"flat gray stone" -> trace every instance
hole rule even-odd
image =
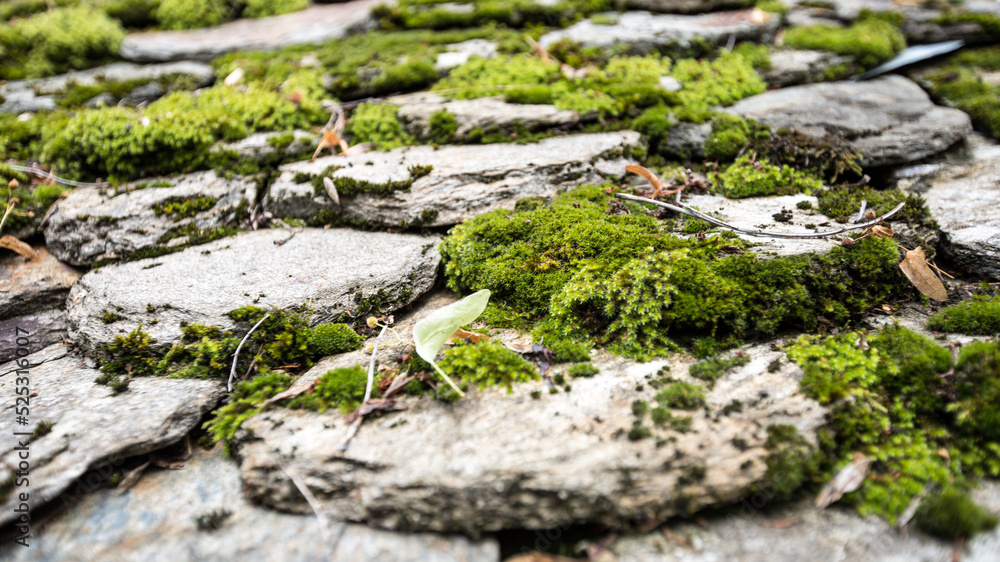
[[[468,139],[473,130],[507,129],[519,123],[529,130],[572,125],[582,122],[582,117],[576,111],[559,109],[552,105],[506,103],[501,96],[488,97],[463,100],[448,100],[443,96],[428,92],[418,93],[392,97],[389,101],[401,105],[397,116],[410,133],[421,138],[428,138],[430,134],[430,119],[438,111],[446,111],[454,116],[457,128],[452,140]]]
[[[435,68],[439,70],[448,70],[465,64],[471,57],[476,56],[486,59],[494,57],[497,53],[498,46],[496,42],[484,39],[473,39],[454,44],[448,45],[446,51],[438,54],[435,63]]]
[[[6,362],[16,358],[19,347],[15,344],[19,336],[28,338],[28,343],[25,347],[29,353],[34,353],[63,340],[68,337],[68,323],[65,311],[53,308],[48,309],[43,308],[20,316],[14,316],[0,319],[0,342],[5,342],[0,348],[0,363]]]
[[[625,4],[628,8],[669,14],[676,13],[693,14],[741,7],[747,4],[739,0],[626,0]]]
[[[370,13],[371,9],[380,4],[383,0],[354,0],[350,2],[327,4],[315,4],[298,12],[257,19],[241,19],[210,28],[179,31],[154,31],[129,34],[122,42],[118,55],[127,60],[141,62],[168,61],[184,59],[209,60],[224,53],[241,50],[271,50],[292,45],[322,42],[374,27],[375,22]]]
[[[898,186],[906,191],[918,193],[926,199],[931,214],[940,226],[942,249],[963,273],[972,273],[1000,280],[1000,145],[975,133],[967,139],[967,146],[934,162],[897,170]]]
[[[915,161],[942,151],[973,132],[970,119],[963,111],[934,105],[926,93],[915,82],[900,76],[887,76],[864,82],[841,82],[814,84],[781,89],[744,99],[724,110],[747,118],[753,118],[774,128],[786,127],[814,137],[823,137],[833,132],[843,135],[862,154],[862,166],[883,166]]]
[[[30,442],[30,486],[15,487],[13,492],[31,494],[26,504],[34,510],[48,503],[58,503],[69,498],[63,493],[90,468],[107,461],[147,453],[178,441],[200,423],[202,416],[218,403],[224,392],[218,382],[147,377],[134,380],[126,393],[115,396],[111,389],[93,382],[99,371],[86,367],[82,358],[67,355],[64,347],[56,345],[30,356],[27,376],[32,394],[27,425],[16,425],[14,411],[0,419],[0,480],[5,481],[19,465],[19,444],[27,440],[38,423],[45,421],[53,424],[51,432]],[[15,397],[16,379],[24,376],[12,362],[0,366],[0,390],[7,396]],[[7,525],[19,515],[12,510],[20,504],[17,494],[11,493],[2,506],[0,525]],[[14,432],[27,432],[27,437]]]
[[[565,38],[588,47],[609,47],[613,45],[629,45],[642,52],[666,48],[689,48],[696,40],[716,44],[725,44],[732,36],[738,41],[759,41],[773,34],[780,24],[779,18],[757,9],[691,16],[679,15],[658,15],[647,12],[628,12],[613,15],[617,21],[611,25],[595,24],[590,18],[565,29],[551,32],[541,37],[539,43],[546,47]]]
[[[751,363],[720,378],[707,395],[707,409],[673,412],[694,417],[689,434],[653,427],[654,437],[634,442],[625,437],[635,418],[630,405],[635,399],[651,400],[656,393],[648,378],[668,364],[672,376],[692,382],[686,373],[692,359],[681,357],[641,364],[600,353],[593,355],[601,374],[572,380],[572,390],[531,398],[532,391],[546,391],[543,382],[519,384],[510,395],[501,389],[470,392],[457,403],[447,404],[426,398],[404,398],[409,409],[366,420],[344,454],[336,450],[348,430],[343,415],[331,410],[323,414],[274,408],[246,421],[237,436],[243,482],[254,499],[279,509],[306,513],[308,508],[278,466],[290,467],[305,479],[331,519],[367,522],[371,526],[400,530],[460,531],[471,534],[510,528],[550,528],[576,523],[621,525],[629,521],[655,519],[737,500],[766,473],[766,427],[772,424],[794,424],[807,440],[824,422],[824,409],[798,393],[799,368],[786,361],[777,373],[767,373],[769,363],[780,355],[765,344],[750,348]],[[358,351],[342,359],[330,358],[315,367],[296,384],[306,384],[325,370],[364,358]],[[720,410],[737,398],[743,405],[742,412],[722,416]],[[399,351],[391,348],[378,352],[383,363]],[[683,477],[704,468],[704,479]]]
[[[778,506],[764,496],[751,496],[723,514],[707,517],[707,528],[689,521],[676,521],[646,535],[621,537],[610,548],[618,562],[714,562],[722,560],[737,562],[773,562],[777,560],[863,560],[873,562],[938,562],[952,559],[954,545],[949,542],[933,539],[914,529],[903,535],[882,519],[873,516],[863,517],[849,510],[835,506],[819,511],[808,501]],[[1000,528],[965,540],[960,559],[969,562],[995,561],[1000,548]],[[994,482],[985,482],[971,493],[976,502],[995,513],[1000,512],[1000,485]]]
[[[770,55],[771,67],[761,71],[762,78],[771,86],[785,87],[823,81],[825,78],[824,73],[830,68],[841,65],[853,66],[852,58],[825,51],[780,49],[773,51]]]
[[[159,346],[168,346],[181,337],[181,322],[217,325],[230,330],[233,324],[227,313],[237,308],[252,305],[288,308],[310,303],[318,320],[357,308],[359,300],[379,296],[381,301],[372,314],[390,313],[412,301],[433,286],[440,260],[436,237],[357,231],[346,229],[303,229],[281,246],[274,243],[288,239],[288,231],[279,228],[244,233],[165,256],[103,267],[82,277],[69,293],[67,309],[74,340],[86,349],[112,341],[115,335],[126,333],[142,324]],[[105,310],[115,311],[122,319],[107,325],[100,319]],[[150,304],[156,311],[146,311]]]
[[[278,150],[270,141],[274,138],[286,135],[288,132],[262,132],[253,134],[240,140],[231,142],[220,142],[212,146],[210,150],[214,153],[228,153],[239,158],[245,158],[260,160],[277,155]],[[314,148],[318,141],[319,135],[305,131],[297,130],[289,132],[294,134],[294,141],[282,151],[282,156],[293,156]]]
[[[44,246],[37,245],[32,247],[39,256],[39,260],[28,260],[15,253],[6,251],[0,256],[0,319],[18,315],[28,314],[61,305],[71,286],[83,273],[59,261],[49,253]]]
[[[124,62],[117,63],[82,71],[73,71],[61,75],[39,79],[12,81],[0,86],[0,96],[7,99],[0,107],[0,113],[20,113],[28,111],[32,112],[55,109],[57,100],[69,90],[73,85],[92,86],[108,82],[145,81],[154,81],[173,76],[189,77],[197,86],[205,86],[214,82],[214,72],[209,64],[192,61],[178,61],[164,64],[142,65]]]
[[[363,221],[384,226],[448,226],[496,208],[512,209],[518,199],[535,196],[550,197],[563,190],[587,183],[601,182],[601,176],[596,172],[594,161],[620,154],[622,150],[639,145],[639,134],[632,131],[552,137],[532,144],[452,145],[436,148],[429,146],[406,147],[387,152],[376,152],[345,156],[339,155],[320,158],[313,162],[297,162],[282,166],[280,175],[270,187],[264,202],[265,208],[276,216],[308,219],[320,212],[340,212],[347,221]],[[397,190],[387,197],[364,194],[349,197],[341,196],[342,212],[325,193],[317,194],[311,182],[296,183],[296,175],[319,175],[328,168],[339,166],[330,176],[334,178],[351,178],[377,184],[411,179],[411,166],[432,166],[430,173],[415,180],[409,190]]]
[[[711,133],[711,122],[701,123],[682,122],[674,123],[660,147],[660,150],[665,153],[682,159],[695,160],[705,157],[704,145]]]
[[[180,470],[148,469],[136,485],[123,494],[107,489],[96,490],[71,504],[43,526],[35,524],[28,549],[7,540],[0,547],[0,558],[11,561],[53,562],[95,560],[170,562],[181,560],[287,560],[325,562],[353,562],[361,560],[391,560],[401,562],[496,562],[501,557],[495,539],[472,540],[461,536],[391,533],[355,524],[331,523],[329,527],[330,543],[325,542],[316,516],[280,513],[251,504],[243,495],[236,465],[217,448],[209,452],[196,447],[194,454]],[[215,530],[199,530],[195,518],[224,510],[231,512]]]
[[[159,247],[178,245],[188,241],[186,236],[163,237],[192,226],[202,229],[224,226],[246,217],[248,209],[256,199],[256,183],[252,179],[240,177],[226,179],[218,176],[215,171],[204,171],[168,179],[172,187],[141,187],[163,181],[155,178],[131,183],[116,191],[108,191],[97,188],[77,188],[61,201],[43,228],[49,250],[59,259],[75,265],[89,265],[100,259],[114,258],[129,253]],[[192,216],[156,214],[155,206],[171,201],[209,197],[218,200],[211,207]]]

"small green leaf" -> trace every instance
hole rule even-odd
[[[426,361],[433,364],[435,358],[442,347],[455,332],[459,328],[477,319],[486,308],[491,294],[489,290],[484,289],[468,296],[457,302],[437,310],[416,324],[413,329],[413,335],[417,353]]]

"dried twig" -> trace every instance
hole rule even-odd
[[[237,363],[239,358],[240,351],[243,345],[249,337],[270,315],[268,313],[255,324],[242,339],[235,352],[227,387],[229,392],[233,392],[233,381],[235,377]]]
[[[821,238],[840,234],[848,231],[868,228],[892,216],[898,212],[905,206],[905,202],[900,204],[892,210],[885,214],[870,221],[860,224],[829,231],[806,233],[786,233],[767,231],[759,229],[734,226],[712,217],[681,203],[674,205],[643,197],[620,193],[614,193],[615,197],[660,206],[679,213],[698,218],[717,226],[731,229],[738,232],[753,236],[758,236],[778,238]]]
[[[329,524],[327,518],[322,514],[321,507],[317,499],[305,483],[294,471],[284,466],[280,466],[281,470],[286,474],[303,496],[312,509],[318,520],[322,539],[327,545],[332,547],[336,546],[330,541]]]
[[[82,182],[61,178],[39,168],[32,166],[23,166],[12,164],[7,164],[11,169],[25,173],[27,173],[51,180],[57,183],[74,187],[105,187],[111,184],[107,182],[98,182],[96,183]]]
[[[370,398],[373,386],[375,367],[379,341],[388,328],[388,321],[382,328],[374,343],[369,367],[367,383],[364,397],[362,404],[368,402]]]
[[[280,219],[275,219],[274,222],[275,222],[289,231],[289,236],[283,240],[276,240],[272,243],[279,246],[283,245],[295,237],[296,231],[293,229],[286,223]]]

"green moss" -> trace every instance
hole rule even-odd
[[[160,0],[155,16],[163,28],[176,30],[206,27],[217,25],[228,19],[232,9],[229,0]]]
[[[0,79],[34,78],[56,74],[72,69],[85,69],[108,61],[115,55],[124,36],[124,31],[120,24],[93,6],[83,5],[74,7],[58,8],[43,12],[6,24],[0,24]]]
[[[157,357],[151,347],[154,342],[153,338],[139,326],[124,336],[116,335],[113,341],[104,345],[100,351],[100,369],[102,374],[95,379],[95,383],[109,386],[117,393],[126,391],[130,377],[149,375],[155,372]]]
[[[227,441],[231,439],[244,421],[257,414],[261,411],[261,404],[289,387],[294,380],[292,376],[279,372],[264,372],[249,380],[237,382],[227,404],[215,411],[213,418],[204,424],[204,428],[209,431],[215,441]]]
[[[649,428],[643,426],[638,424],[632,426],[628,432],[627,436],[630,441],[638,441],[647,438],[651,437],[652,433]]]
[[[578,363],[568,369],[567,374],[572,377],[589,377],[597,374],[601,371],[591,363]]]
[[[697,122],[703,122],[712,116],[712,106],[728,106],[743,98],[761,93],[766,90],[766,84],[754,69],[753,65],[739,53],[732,52],[722,54],[713,60],[699,59],[683,59],[676,62],[671,75],[683,84],[682,89],[674,94],[678,106],[675,110],[675,115],[682,120]]]
[[[858,64],[865,68],[871,68],[893,57],[906,47],[905,38],[896,25],[882,19],[869,18],[858,21],[848,28],[825,24],[789,28],[785,34],[785,45],[793,48],[826,50],[853,57]]]
[[[439,365],[441,369],[454,379],[463,390],[475,386],[481,389],[500,385],[510,392],[514,383],[531,381],[539,378],[536,368],[517,353],[508,349],[497,341],[490,339],[474,344],[465,344],[457,345],[445,351]],[[444,385],[440,385],[439,389],[445,398],[450,398],[454,391],[445,390]]]
[[[706,381],[711,386],[714,382],[728,371],[736,367],[745,365],[750,362],[750,357],[746,355],[736,355],[730,358],[713,357],[700,361],[691,366],[688,372],[690,376]]]
[[[860,187],[838,186],[818,194],[818,208],[821,213],[842,222],[855,219],[861,207],[861,201],[867,201],[867,208],[879,215],[886,213],[894,208],[900,203],[906,204],[902,210],[892,217],[892,221],[904,221],[910,224],[934,227],[935,225],[925,201],[919,194],[908,194],[896,189],[879,190],[866,186]]]
[[[944,13],[930,21],[943,26],[952,26],[973,23],[978,24],[982,31],[974,37],[965,40],[972,42],[971,39],[977,42],[993,42],[1000,33],[1000,16],[988,13],[964,12],[951,12]]]
[[[946,382],[938,375],[945,372],[951,367],[952,361],[951,352],[927,337],[898,326],[891,326],[882,330],[869,344],[884,352],[878,368],[878,374],[884,388],[892,395],[902,395],[912,397],[912,406],[919,412],[932,414],[941,411],[947,391]]]
[[[765,159],[754,160],[749,154],[736,159],[718,178],[723,193],[729,198],[739,198],[776,195],[788,195],[803,192],[808,194],[822,189],[822,182],[805,173],[797,171],[785,165],[773,166]]]
[[[988,80],[986,76],[1000,69],[1000,65],[995,61],[1000,60],[1000,46],[965,51],[951,58],[945,66],[924,76],[931,86],[931,92],[935,97],[947,99],[950,103],[969,114],[977,128],[995,138],[1000,138],[1000,86]]]
[[[429,119],[430,140],[437,144],[446,144],[451,141],[457,129],[457,123],[454,115],[443,109],[431,115]]]
[[[1000,442],[1000,342],[973,342],[963,347],[956,362],[955,371],[958,400],[948,408],[955,413],[958,426],[972,436],[978,436],[994,442]]]
[[[751,492],[756,493],[766,493],[771,500],[782,501],[791,499],[796,491],[809,481],[812,476],[819,471],[820,457],[815,449],[809,442],[799,435],[795,426],[775,424],[767,427],[768,437],[766,447],[768,454],[765,460],[767,470],[763,479],[751,485]]]
[[[720,112],[712,119],[712,130],[704,145],[706,158],[719,161],[732,161],[744,151],[752,146],[752,142],[758,139],[768,139],[770,135],[768,128],[752,120],[747,120],[735,115]]]
[[[311,392],[304,393],[288,401],[283,405],[292,409],[305,409],[322,412],[330,408],[335,408],[344,413],[348,413],[356,408],[364,398],[367,381],[367,371],[360,366],[355,366],[336,369],[327,372],[318,378],[314,388]]]
[[[18,201],[4,224],[5,232],[16,232],[23,229],[36,230],[38,226],[52,204],[61,198],[64,193],[68,193],[69,189],[63,186],[57,185],[42,184],[32,187],[30,182],[24,174],[16,172],[4,165],[0,164],[0,194],[0,204],[5,211],[9,200],[7,196]],[[11,179],[18,179],[19,186],[11,190],[7,191]]]
[[[306,8],[311,4],[310,0],[245,0],[246,4],[242,16],[250,18],[258,18],[294,12],[302,10]]]
[[[29,438],[33,441],[51,433],[54,423],[44,420],[40,420]]]
[[[969,538],[980,532],[994,528],[998,523],[998,518],[975,503],[965,491],[953,486],[945,486],[942,490],[928,495],[921,503],[914,517],[915,523],[921,531],[940,538],[952,540],[962,537]]]
[[[101,319],[104,324],[110,324],[120,320],[124,319],[124,317],[112,311],[108,310],[104,310],[102,314]]]
[[[662,143],[667,137],[671,128],[673,127],[674,121],[670,107],[663,105],[658,105],[645,110],[637,117],[632,121],[632,128],[646,136],[650,147],[654,152],[658,152]]]
[[[1000,296],[989,297],[983,296],[975,296],[960,303],[944,308],[929,318],[926,325],[931,330],[972,335],[994,335],[1000,332]]]
[[[378,150],[388,150],[416,143],[416,139],[405,132],[397,117],[398,107],[394,105],[383,103],[366,102],[358,106],[351,114],[346,131],[354,136],[353,143],[357,144],[365,142],[370,143]]]
[[[313,328],[310,340],[310,346],[318,356],[329,356],[356,350],[362,347],[364,340],[356,331],[346,324],[338,323],[324,323]]]
[[[213,197],[203,196],[201,197],[189,196],[187,197],[172,197],[154,205],[153,210],[157,216],[164,215],[175,221],[192,217],[199,213],[209,210],[219,201]]]
[[[642,418],[649,412],[650,408],[649,403],[645,401],[639,400],[635,400],[632,404],[632,411],[634,415],[638,418]]]
[[[705,397],[703,388],[693,384],[682,382],[674,382],[667,385],[660,390],[656,396],[656,400],[664,407],[687,410],[693,410],[705,405]]]
[[[512,27],[543,25],[562,27],[571,23],[575,18],[592,13],[614,9],[615,4],[608,0],[564,1],[540,3],[530,0],[478,0],[460,3],[464,9],[458,9],[454,5],[446,6],[444,2],[420,0],[403,0],[390,5],[379,6],[373,13],[379,19],[382,26],[389,28],[422,28],[445,29],[497,23]]]

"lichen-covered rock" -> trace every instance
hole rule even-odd
[[[581,116],[575,111],[559,109],[552,105],[506,103],[501,96],[478,98],[463,100],[448,100],[443,96],[432,93],[417,93],[393,97],[389,100],[400,105],[398,116],[410,134],[423,138],[431,138],[435,132],[432,127],[435,114],[446,112],[454,118],[454,132],[449,140],[467,139],[474,130],[507,129],[518,124],[529,130],[573,125],[581,122]]]
[[[402,562],[496,562],[500,557],[496,539],[473,540],[459,536],[392,533],[355,524],[331,523],[325,538],[315,515],[286,514],[253,505],[244,497],[236,465],[217,448],[209,452],[196,447],[192,458],[185,460],[182,470],[147,470],[137,484],[123,494],[111,489],[94,489],[33,532],[28,549],[7,540],[0,548],[0,557],[6,560],[51,562],[73,560],[102,560],[165,562],[190,559],[205,560],[233,560],[237,559],[351,562],[358,560],[390,560]]]
[[[111,390],[93,382],[100,372],[86,366],[82,358],[67,355],[63,346],[52,346],[27,358],[30,363],[27,376],[32,393],[28,424],[18,425],[12,412],[0,421],[0,481],[7,482],[19,465],[19,445],[30,441],[30,488],[14,487],[13,491],[30,492],[29,507],[35,510],[48,503],[60,505],[69,501],[70,495],[61,495],[84,473],[100,464],[153,451],[178,441],[198,424],[202,416],[222,398],[223,390],[215,381],[183,380],[149,377],[134,381],[126,394],[114,395]],[[11,362],[0,366],[0,389],[8,396],[16,396],[15,389],[25,385],[18,381],[20,367]],[[8,524],[20,515],[13,510],[20,502],[17,495],[10,493],[4,500],[0,524]],[[51,431],[35,438],[29,438],[43,421],[51,425]],[[24,431],[28,435],[14,435]]]
[[[315,4],[306,9],[293,13],[257,19],[242,19],[210,28],[181,31],[157,31],[133,33],[125,37],[120,48],[119,55],[127,60],[140,62],[165,61],[184,59],[209,60],[223,53],[240,50],[268,50],[293,45],[319,42],[342,37],[350,33],[373,27],[375,22],[370,13],[372,8],[379,4],[382,0],[356,0],[351,2],[328,4]]]
[[[1000,280],[1000,175],[1000,145],[979,135],[972,135],[964,148],[933,162],[901,169],[896,172],[899,186],[906,191],[919,194],[926,199],[931,214],[940,227],[943,243],[941,248],[962,271]]]
[[[126,185],[115,192],[94,188],[78,188],[59,203],[44,227],[45,238],[49,249],[59,259],[75,265],[89,265],[100,259],[112,259],[141,251],[189,243],[196,232],[214,229],[231,224],[238,219],[246,218],[249,207],[256,197],[256,182],[240,177],[229,179],[221,178],[212,170],[164,180],[147,180]],[[154,187],[167,183],[170,187]]]
[[[770,67],[761,71],[761,75],[769,85],[784,87],[822,81],[826,78],[825,73],[838,67],[846,68],[852,64],[852,58],[825,51],[784,49],[774,51],[770,55]]]
[[[617,155],[639,145],[639,134],[631,130],[550,138],[531,144],[450,145],[436,148],[429,146],[407,147],[391,151],[319,158],[313,162],[298,162],[282,166],[280,175],[271,186],[264,202],[265,208],[276,216],[298,218],[319,223],[325,214],[349,222],[360,222],[384,226],[448,226],[496,208],[512,209],[518,199],[529,197],[550,197],[569,187],[602,181],[594,162]],[[341,209],[326,194],[318,177],[324,174],[339,182],[361,187],[359,193],[347,196],[340,192]],[[385,191],[389,194],[372,193],[365,191]],[[414,174],[420,168],[425,174]]]
[[[771,562],[775,560],[844,560],[848,559],[882,561],[905,560],[946,560],[952,557],[954,546],[949,542],[933,539],[917,531],[902,534],[880,518],[860,516],[838,506],[816,511],[811,500],[778,506],[767,494],[758,494],[744,499],[723,512],[709,516],[705,525],[683,520],[672,522],[659,530],[643,535],[620,537],[610,549],[618,562],[707,562],[721,560],[737,562]],[[965,540],[961,560],[979,562],[993,561],[1000,550],[1000,529]],[[1000,486],[988,481],[971,493],[975,500],[994,512],[1000,511]]]
[[[285,242],[290,233],[279,228],[245,233],[160,257],[104,267],[81,278],[70,292],[67,309],[75,341],[86,348],[113,341],[114,337],[132,330],[140,325],[155,339],[155,347],[168,346],[181,337],[181,322],[198,323],[232,329],[233,323],[227,312],[248,305],[272,306],[283,309],[309,304],[317,322],[362,307],[374,314],[390,313],[412,301],[433,286],[441,256],[436,249],[439,238],[337,229],[304,229]],[[105,312],[112,313],[113,322],[106,323]]]
[[[588,47],[609,47],[613,45],[629,45],[641,52],[672,48],[685,49],[698,42],[706,42],[710,44],[725,44],[732,36],[737,40],[759,40],[774,33],[780,24],[778,17],[758,9],[690,16],[651,14],[647,12],[628,12],[613,15],[614,21],[608,24],[596,23],[591,18],[562,30],[553,31],[541,37],[539,41],[545,47],[564,39],[568,39]]]
[[[61,305],[71,286],[83,273],[59,261],[42,246],[34,246],[33,250],[39,255],[39,260],[29,260],[11,252],[6,252],[0,256],[0,319],[16,315],[36,313],[44,309]]]
[[[769,425],[793,425],[804,440],[798,443],[807,449],[824,417],[823,408],[798,394],[798,368],[787,362],[773,373],[766,367],[780,354],[763,345],[748,349],[751,361],[716,380],[714,388],[704,390],[704,406],[689,410],[656,408],[653,422],[634,401],[652,401],[666,375],[698,383],[686,374],[690,361],[682,358],[641,364],[599,353],[593,357],[600,374],[571,380],[572,390],[532,397],[532,393],[544,389],[542,382],[517,384],[511,394],[494,388],[475,392],[451,405],[426,398],[406,400],[410,409],[367,420],[343,454],[335,449],[347,433],[347,425],[340,414],[271,409],[245,422],[237,438],[243,481],[253,498],[278,509],[305,512],[309,510],[279,467],[290,467],[305,478],[329,517],[393,529],[480,532],[511,528],[547,528],[585,522],[617,525],[636,520],[654,520],[736,500],[767,475]]]
[[[862,166],[882,166],[915,161],[942,151],[973,132],[969,116],[958,110],[934,105],[928,96],[917,84],[901,76],[889,76],[865,82],[841,82],[814,84],[776,90],[741,100],[725,110],[742,117],[755,119],[776,129],[786,127],[817,138],[826,136],[833,132],[843,136],[861,153]]]

